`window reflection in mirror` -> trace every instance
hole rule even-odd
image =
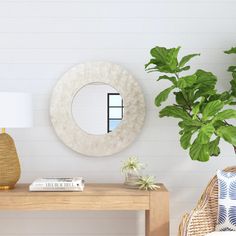
[[[106,84],[102,83],[92,83],[94,84],[89,84],[80,89],[76,95],[73,100],[72,107],[72,114],[75,121],[81,129],[85,131],[90,134],[95,134],[100,135],[111,132],[116,129],[122,120],[124,111],[123,101],[121,97],[117,91],[112,87]]]
[[[107,96],[107,102],[108,100],[107,109],[108,107],[107,114],[107,132],[110,132],[116,128],[120,123],[123,118],[123,111],[124,107],[123,104],[123,100],[119,93],[108,93]]]

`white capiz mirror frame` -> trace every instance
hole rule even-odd
[[[142,128],[145,118],[145,100],[141,89],[138,83],[130,73],[119,65],[108,62],[91,62],[77,65],[68,70],[59,80],[53,90],[51,98],[50,111],[50,115],[51,121],[56,133],[62,142],[74,151],[87,156],[108,156],[120,152],[132,143]],[[73,117],[72,110],[72,104],[74,98],[80,89],[89,84],[93,84],[94,83],[103,83],[109,85],[119,92],[123,100],[124,110],[123,118],[119,126],[114,130],[112,132],[101,135],[90,134],[79,127]]]

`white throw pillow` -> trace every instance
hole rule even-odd
[[[218,231],[236,231],[236,173],[231,172],[227,172],[218,170],[217,174],[219,190],[218,205],[218,216],[216,228],[215,230]],[[232,235],[236,236],[236,232]]]
[[[214,232],[210,233],[204,236],[236,236],[236,232]]]

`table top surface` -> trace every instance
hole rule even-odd
[[[124,184],[113,184],[109,183],[99,184],[94,184],[90,183],[92,184],[86,184],[83,192],[30,192],[29,189],[29,184],[17,184],[14,189],[10,190],[1,190],[0,193],[0,199],[1,197],[12,196],[10,197],[17,196],[33,196],[31,195],[40,196],[52,196],[59,195],[64,196],[62,195],[79,196],[148,196],[150,195],[150,191],[146,191],[137,189],[131,189],[127,188]],[[167,190],[163,184],[158,184],[161,188],[155,191],[157,192],[167,192]]]

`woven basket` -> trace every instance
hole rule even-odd
[[[19,180],[20,176],[20,165],[14,142],[12,138],[7,134],[5,133],[1,133],[0,136],[0,189],[6,189],[13,188],[17,181]]]
[[[215,231],[215,227],[217,222],[218,206],[218,185],[217,176],[215,175],[209,183],[207,187],[201,197],[195,209],[193,210],[188,214],[188,213],[183,216],[181,223],[179,227],[179,231],[178,236],[204,236],[208,233]],[[236,172],[236,166],[232,167],[230,167],[225,169],[226,172]]]

